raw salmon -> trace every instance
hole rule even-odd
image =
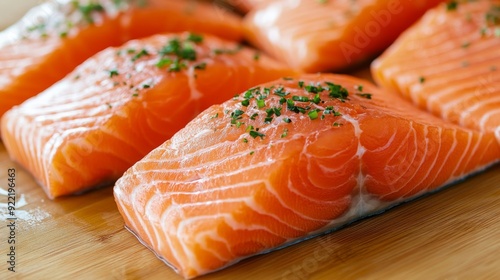
[[[457,126],[421,111],[396,95],[385,93],[366,81],[347,76],[325,74],[321,75],[308,75],[293,79],[282,79],[255,87],[220,105],[214,105],[198,116],[184,128],[129,169],[114,187],[115,200],[128,228],[147,246],[185,278],[190,278],[220,269],[247,257],[299,241],[337,227],[355,219],[381,211],[386,208],[452,183],[500,161],[500,147],[491,133],[482,133]]]
[[[240,40],[243,36],[241,21],[239,17],[227,12],[222,12],[212,4],[186,0],[99,0],[87,1],[54,0],[34,8],[25,17],[12,27],[0,33],[0,111],[0,117],[10,108],[39,93],[66,75],[78,65],[97,52],[109,46],[119,46],[131,39],[149,36],[162,32],[174,32],[189,31],[210,33],[232,40]]]
[[[351,67],[376,55],[390,45],[399,34],[414,22],[428,9],[436,5],[444,0],[399,1],[395,0],[360,0],[356,1],[348,0],[323,1],[313,0],[281,0],[260,6],[249,13],[245,18],[246,36],[250,42],[293,67],[309,72],[336,71]]]
[[[374,78],[381,86],[400,93],[418,106],[444,119],[466,127],[482,131],[495,131],[500,143],[500,0],[481,1],[453,1],[448,4],[443,4],[430,11],[414,26],[407,31],[379,58],[371,65]]]
[[[76,68],[72,73],[43,92],[4,114],[1,126],[4,143],[12,159],[24,166],[44,188],[50,198],[82,191],[89,188],[114,182],[134,163],[170,137],[203,110],[213,104],[222,102],[253,85],[296,73],[254,50],[214,36],[183,33],[184,34],[156,35],[149,38],[129,42],[118,48],[109,48],[99,53]]]

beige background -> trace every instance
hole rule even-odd
[[[3,29],[13,23],[25,13],[33,6],[39,3],[45,2],[42,0],[0,0],[0,29]]]

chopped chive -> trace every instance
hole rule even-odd
[[[453,1],[455,0],[448,2],[446,5],[447,12],[448,11],[456,10],[458,5],[457,1]]]
[[[281,138],[283,138],[287,136],[288,134],[288,130],[286,127],[281,135]]]
[[[198,70],[202,70],[206,69],[206,65],[208,65],[204,62],[200,63],[194,66],[194,69]]]
[[[423,84],[425,81],[426,80],[425,77],[421,76],[420,78],[419,76],[419,83]]]
[[[308,115],[311,120],[313,120],[317,119],[319,115],[318,114],[318,110],[313,110],[309,112]]]
[[[172,63],[172,60],[167,58],[166,59],[162,58],[164,59],[159,59],[161,60],[157,62],[156,65],[159,68],[163,68],[168,65]]]
[[[247,138],[243,138],[242,140],[244,143],[248,143],[248,139]]]
[[[107,70],[108,74],[109,72],[109,77],[111,77],[118,76],[119,74],[118,70],[114,69],[110,70]]]
[[[256,113],[252,114],[253,115],[249,118],[252,120],[255,120],[258,115],[258,113]]]
[[[291,119],[287,118],[289,117],[284,117],[286,118],[283,118],[283,121],[286,123],[291,123],[292,122]]]
[[[133,56],[131,60],[134,62],[135,61],[144,56],[148,56],[149,54],[149,53],[146,49],[142,49],[142,50]]]
[[[302,87],[303,89],[304,83],[303,81],[299,81],[298,84],[298,85],[301,89]]]
[[[187,40],[195,43],[199,43],[203,42],[203,36],[197,34],[191,33],[190,33],[187,38]]]
[[[246,100],[241,101],[242,106],[243,106],[247,107],[249,104],[250,103],[248,99],[244,99]]]
[[[260,58],[260,53],[258,52],[256,52],[253,57],[253,60],[258,61]]]
[[[371,99],[372,98],[372,94],[368,93],[357,93],[357,95],[367,99]]]
[[[250,130],[249,133],[251,137],[255,139],[255,138],[260,137],[262,139],[264,138],[265,134],[263,134],[255,130]]]
[[[320,96],[319,93],[315,95],[312,101],[313,103],[318,104],[321,102]]]
[[[292,100],[295,101],[304,102],[308,102],[310,101],[308,97],[302,96],[292,96]]]

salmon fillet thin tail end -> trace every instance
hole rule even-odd
[[[117,182],[114,188],[115,200],[128,228],[148,247],[185,278],[191,278],[221,269],[242,259],[287,245],[341,226],[355,219],[382,211],[392,206],[456,182],[497,162],[500,158],[500,147],[492,133],[482,133],[462,128],[421,111],[395,95],[383,91],[366,81],[347,76],[328,74],[318,74],[278,80],[255,87],[224,103],[212,106],[199,115],[184,128],[129,169]]]

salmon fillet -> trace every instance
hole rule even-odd
[[[246,38],[252,43],[282,61],[286,62],[292,67],[308,72],[339,71],[360,63],[371,58],[381,52],[393,42],[399,34],[414,22],[428,9],[444,0],[401,1],[395,0],[360,0],[356,1],[348,0],[323,1],[313,0],[281,0],[262,5],[250,12],[244,20]]]
[[[263,5],[268,3],[280,1],[281,0],[219,0],[221,1],[215,0],[215,2],[224,2],[236,8],[240,11],[244,13],[246,13],[253,9],[254,9],[260,5]]]
[[[170,137],[203,110],[213,104],[222,102],[253,85],[296,73],[267,57],[258,55],[257,51],[213,36],[184,33],[182,34],[158,35],[144,39],[131,41],[118,48],[108,48],[86,61],[66,77],[43,92],[8,111],[2,119],[1,127],[4,143],[11,158],[18,162],[30,172],[51,198],[83,191],[89,188],[114,182],[134,163]]]
[[[257,86],[222,104],[211,106],[171,138],[131,167],[117,182],[114,188],[115,200],[128,228],[150,249],[185,278],[191,278],[223,268],[244,258],[278,248],[333,229],[355,219],[384,210],[389,207],[457,181],[472,173],[480,171],[500,160],[500,146],[491,133],[480,133],[451,124],[417,109],[396,95],[384,92],[366,81],[347,76],[324,74],[303,76],[293,79],[282,79]]]
[[[4,31],[0,32],[0,99],[0,117],[10,108],[39,93],[66,75],[86,59],[109,46],[119,46],[131,39],[144,37],[163,32],[173,32],[190,31],[214,34],[230,40],[240,40],[243,35],[240,17],[223,11],[211,4],[187,0],[99,0],[88,1],[52,0],[35,8],[16,24]]]
[[[443,4],[430,11],[414,26],[408,30],[379,58],[372,65],[372,74],[377,83],[386,88],[401,94],[418,106],[444,119],[469,128],[484,131],[495,131],[500,143],[500,1],[496,0],[484,1],[454,1],[455,5]]]

